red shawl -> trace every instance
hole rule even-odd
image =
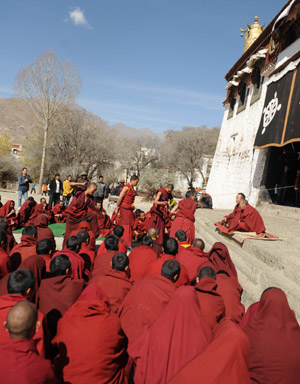
[[[39,215],[35,217],[33,221],[33,225],[37,227],[38,234],[37,241],[43,240],[44,239],[48,239],[52,241],[55,247],[55,240],[54,235],[51,229],[49,228],[48,227],[48,219],[46,215],[44,214],[39,214]]]
[[[106,212],[104,208],[100,208],[102,209],[100,211],[96,211],[97,215],[97,220],[98,226],[100,233],[100,237],[105,237],[110,233],[110,229],[112,226],[112,224],[109,216]],[[105,215],[103,214],[104,212],[105,214]]]
[[[199,248],[191,247],[186,248],[179,246],[179,250],[177,255],[176,256],[176,260],[187,269],[190,281],[194,278],[197,272],[198,267],[204,262],[208,260],[206,254],[207,256],[206,252],[201,251]]]
[[[206,350],[191,361],[175,375],[168,384],[183,384],[181,383],[197,384],[201,383],[210,384],[222,383],[223,384],[250,384],[247,362],[249,346],[248,339],[241,329],[229,319],[224,319],[216,328],[213,332],[212,339]]]
[[[193,358],[202,352],[208,344],[211,332],[201,312],[198,302],[196,293],[192,287],[182,287],[177,289],[167,305],[162,311],[157,320],[151,325],[145,326],[143,332],[129,348],[128,352],[134,359],[136,366],[134,380],[135,384],[162,384],[166,383],[187,363]]]
[[[63,376],[64,382],[69,382],[73,384],[93,383],[104,384],[124,384],[128,382],[125,376],[125,367],[127,363],[128,357],[126,350],[127,346],[127,340],[122,330],[120,321],[116,315],[109,313],[109,306],[106,302],[105,296],[101,288],[91,283],[83,292],[75,304],[68,309],[58,323],[57,335],[54,340],[58,345],[60,352],[59,358],[56,362],[56,366],[63,369]]]
[[[237,226],[235,228],[231,227],[230,226],[229,231],[239,231],[239,230],[247,232],[256,232],[257,234],[265,232],[265,226],[263,220],[261,216],[255,208],[248,204],[243,211],[241,211],[239,222]]]
[[[95,276],[99,277],[103,275],[104,275],[111,270],[112,266],[112,259],[115,254],[119,252],[111,250],[99,255],[95,258],[94,267],[93,272],[92,270],[91,278],[94,278]]]
[[[146,223],[146,219],[143,221],[142,222],[138,216],[135,220],[133,227],[133,230],[137,232],[139,234],[137,235],[142,235],[146,233],[147,231]]]
[[[130,342],[134,341],[142,332],[144,326],[148,324],[153,324],[158,317],[162,310],[166,305],[177,288],[170,280],[160,275],[150,275],[152,276],[147,276],[135,282],[133,286],[121,304],[118,314],[121,320],[122,326]]]
[[[200,308],[205,319],[207,323],[213,331],[215,327],[225,315],[225,306],[222,298],[217,291],[217,284],[215,279],[209,278],[202,278],[199,282],[195,287],[196,292],[198,297]]]
[[[94,266],[95,255],[95,251],[94,251],[88,247],[84,242],[83,244],[82,242],[81,247],[79,254],[82,258],[84,260],[85,266],[85,273],[87,273],[89,275],[92,270]]]
[[[271,289],[262,294],[258,310],[255,316],[243,330],[249,338],[250,343],[249,360],[249,370],[251,379],[255,382],[263,383],[294,384],[299,383],[300,371],[300,328],[295,316],[295,312],[290,309],[285,293],[279,289]]]
[[[95,251],[95,243],[96,241],[95,236],[91,228],[91,224],[87,222],[83,221],[81,222],[80,222],[76,229],[77,230],[72,231],[70,235],[71,236],[75,236],[81,231],[86,231],[89,233],[90,237],[90,241],[88,247],[94,251]]]
[[[43,204],[39,203],[41,204],[36,204],[35,207],[34,211],[31,216],[30,220],[33,221],[35,218],[36,217],[42,214],[46,215],[50,223],[51,219],[52,221],[53,216],[50,205],[48,203],[44,208]]]
[[[27,259],[27,258],[36,254],[36,250],[37,238],[30,236],[26,235],[22,235],[21,238],[21,243],[18,244],[11,250],[10,257],[12,269],[13,270],[17,269],[21,262]]]
[[[158,205],[154,203],[150,210],[151,216],[148,222],[147,229],[153,228],[157,228],[159,232],[158,239],[159,243],[163,245],[164,230],[165,232],[166,223],[169,219],[169,211],[167,206]],[[161,195],[159,199],[160,202],[168,202],[168,200],[172,197],[166,192],[165,188],[162,188],[157,191],[156,196],[161,191]]]
[[[121,252],[126,254],[128,249],[128,244],[122,239],[124,238],[119,238],[119,244],[118,253],[120,253]],[[105,246],[105,241],[103,241],[99,247],[97,252],[97,256],[101,255],[102,254],[107,252],[107,250]]]
[[[242,329],[254,318],[258,310],[260,303],[259,301],[258,301],[249,306],[241,321],[239,325]]]
[[[7,237],[7,241],[6,245],[5,250],[9,256],[10,253],[13,248],[17,243],[15,239],[13,234],[12,233],[12,229],[10,226],[6,232]]]
[[[6,221],[9,227],[11,227],[13,230],[17,228],[18,223],[16,213],[15,213],[7,218],[7,216],[10,212],[11,211],[10,206],[11,202],[15,202],[12,200],[8,200],[0,209],[0,216],[2,216],[6,218]]]
[[[231,259],[228,248],[222,243],[218,242],[216,242],[208,253],[207,256],[209,260],[210,261],[211,261],[216,269],[216,272],[222,270],[228,273],[228,275],[232,277],[232,276],[237,278],[237,273],[234,265]]]
[[[40,285],[42,280],[45,276],[45,271],[46,271],[45,267],[45,262],[43,258],[39,255],[33,255],[22,262],[18,268],[19,269],[27,269],[33,272],[36,284],[36,288],[37,290]]]
[[[0,278],[1,278],[8,274],[10,270],[10,261],[8,255],[5,251],[5,250],[0,247]]]
[[[226,224],[228,225],[228,228],[233,228],[237,226],[238,225],[241,213],[241,209],[239,205],[240,204],[236,204],[236,205],[232,213],[226,216],[227,220]],[[224,222],[220,223],[223,225],[226,223]]]
[[[130,269],[130,276],[132,281],[135,281],[147,275],[147,270],[150,263],[157,260],[157,254],[153,251],[151,247],[145,245],[141,245],[134,248],[129,255],[129,259],[130,263],[129,265]]]
[[[62,254],[67,255],[71,263],[72,269],[72,271],[71,276],[75,279],[82,279],[84,271],[85,265],[84,266],[84,261],[80,255],[68,249],[63,249],[62,251],[58,251],[54,253],[53,258],[58,255]]]
[[[181,200],[178,204],[178,209],[176,213],[176,218],[172,223],[170,232],[170,236],[175,238],[175,234],[178,230],[182,230],[186,233],[187,237],[187,243],[192,244],[195,238],[195,224],[194,226],[195,218],[194,214],[195,214],[197,203],[189,198]]]
[[[20,227],[26,226],[32,215],[35,209],[35,207],[37,203],[35,201],[33,205],[29,205],[29,201],[27,201],[23,203],[19,211],[18,210],[17,218],[19,226]]]
[[[52,213],[54,218],[54,221],[57,223],[65,223],[66,221],[66,209],[67,209],[64,205],[62,209],[59,205],[60,204],[56,204],[52,209]],[[62,217],[54,216],[56,215],[62,215]]]
[[[95,275],[91,278],[89,283],[94,283],[100,287],[104,290],[109,300],[111,307],[111,312],[117,313],[122,302],[125,297],[131,288],[132,284],[129,279],[127,273],[123,271],[119,271],[111,269],[104,275]]]

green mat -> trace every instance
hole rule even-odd
[[[53,223],[55,224],[51,224],[48,226],[52,231],[55,237],[64,237],[63,233],[65,232],[66,228],[66,223]],[[18,234],[18,233],[22,233],[23,229],[22,227],[21,229],[20,229],[13,231],[13,233]],[[104,238],[101,238],[101,237],[96,240],[104,240]]]

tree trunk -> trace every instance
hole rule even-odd
[[[42,157],[40,174],[39,183],[39,192],[42,193],[42,186],[44,182],[44,178],[45,162],[46,154],[47,140],[49,124],[49,120],[47,118],[45,122],[44,133],[44,137],[43,146]]]

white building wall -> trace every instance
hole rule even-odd
[[[226,107],[224,115],[219,138],[207,187],[207,192],[212,196],[215,209],[218,208],[228,209],[233,207],[235,203],[235,197],[238,192],[243,192],[249,200],[250,204],[256,205],[258,199],[260,183],[262,178],[266,158],[267,150],[254,150],[253,147],[260,121],[264,104],[267,88],[263,83],[260,99],[250,106],[253,89],[251,85],[245,110],[237,114],[239,99],[236,102],[234,114],[232,118],[227,120],[229,110],[229,106]]]

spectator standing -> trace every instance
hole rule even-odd
[[[32,193],[36,194],[36,188],[35,190],[36,186],[36,185],[33,181],[33,184],[31,186],[31,194],[34,194]]]
[[[63,190],[63,184],[61,180],[60,179],[60,175],[57,173],[54,178],[50,181],[50,193],[49,204],[51,209],[54,202],[54,205],[58,204],[60,199],[60,195],[62,194]]]
[[[43,184],[42,189],[42,196],[47,196],[47,191],[48,189],[47,184]]]
[[[28,198],[29,184],[33,182],[32,181],[31,177],[27,174],[28,171],[26,167],[25,166],[22,170],[22,174],[18,179],[18,202],[19,208],[21,207],[22,203],[22,197],[24,198],[24,202],[27,201]]]
[[[107,187],[105,183],[104,184],[104,180],[103,176],[99,176],[98,182],[96,182],[97,188],[96,192],[94,194],[94,198],[95,200],[99,200],[103,201],[106,197],[107,199]]]
[[[72,183],[72,177],[70,174],[65,181],[63,183],[63,201],[66,207],[68,208],[73,191],[73,187],[70,184],[71,181]]]

